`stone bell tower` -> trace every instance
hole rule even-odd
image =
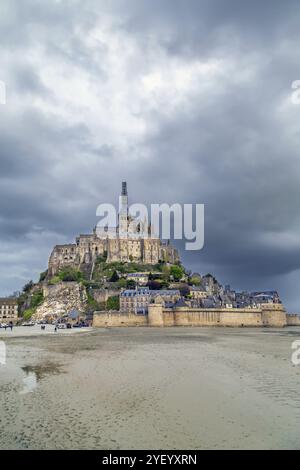
[[[128,201],[127,184],[126,182],[122,182],[122,189],[121,194],[119,197],[119,214],[118,218],[119,234],[120,238],[122,238],[122,235],[126,236],[128,232]]]

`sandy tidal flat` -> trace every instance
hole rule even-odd
[[[0,449],[241,449],[300,448],[300,366],[291,364],[292,341],[300,338],[300,328],[272,329],[190,328],[127,328],[85,331],[79,334],[61,332],[43,335],[36,330],[22,332],[16,329],[6,336],[0,331],[0,340],[5,341],[7,356],[5,365],[0,365]]]

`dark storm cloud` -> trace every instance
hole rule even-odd
[[[300,6],[298,1],[168,1],[52,1],[48,2],[4,0],[1,4],[0,27],[1,77],[7,84],[8,103],[0,108],[0,234],[1,294],[8,293],[45,268],[49,251],[55,243],[70,241],[79,232],[89,231],[96,222],[95,209],[100,202],[114,202],[122,180],[128,179],[131,200],[138,202],[196,202],[205,204],[205,248],[197,254],[182,251],[183,257],[191,269],[203,272],[212,271],[224,283],[229,282],[241,289],[277,288],[288,305],[296,309],[299,299],[297,287],[300,264],[299,219],[299,164],[300,108],[290,104],[291,82],[300,78],[296,51],[300,39],[299,26]]]
[[[159,33],[161,42],[166,47],[170,53],[181,53],[185,55],[191,53],[210,54],[216,48],[222,47],[229,50],[239,46],[249,50],[258,47],[273,47],[274,41],[281,40],[285,34],[289,37],[294,34],[298,36],[298,26],[299,4],[296,0],[285,2],[279,0],[262,2],[258,0],[251,2],[230,1],[192,0],[188,2],[172,0],[145,2],[135,1],[131,2],[132,10],[128,12],[126,8],[126,2],[116,2],[124,14],[126,27],[134,34],[139,34],[143,37],[148,33]],[[238,37],[234,37],[234,32],[238,32]]]

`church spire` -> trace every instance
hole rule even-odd
[[[122,182],[122,196],[126,196],[128,195],[127,190],[127,182]]]
[[[122,189],[121,194],[119,197],[119,212],[118,216],[119,234],[122,238],[122,236],[126,236],[128,231],[128,201],[127,184],[126,182],[122,182]]]

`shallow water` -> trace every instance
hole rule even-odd
[[[300,328],[271,329],[191,328],[127,328],[85,331],[80,334],[60,332],[56,334],[41,334],[37,329],[23,332],[16,330],[4,338],[6,348],[6,364],[0,364],[0,448],[15,449],[123,449],[127,448],[154,449],[173,449],[218,448],[241,449],[300,448],[300,367],[291,363],[292,342],[299,338]]]

